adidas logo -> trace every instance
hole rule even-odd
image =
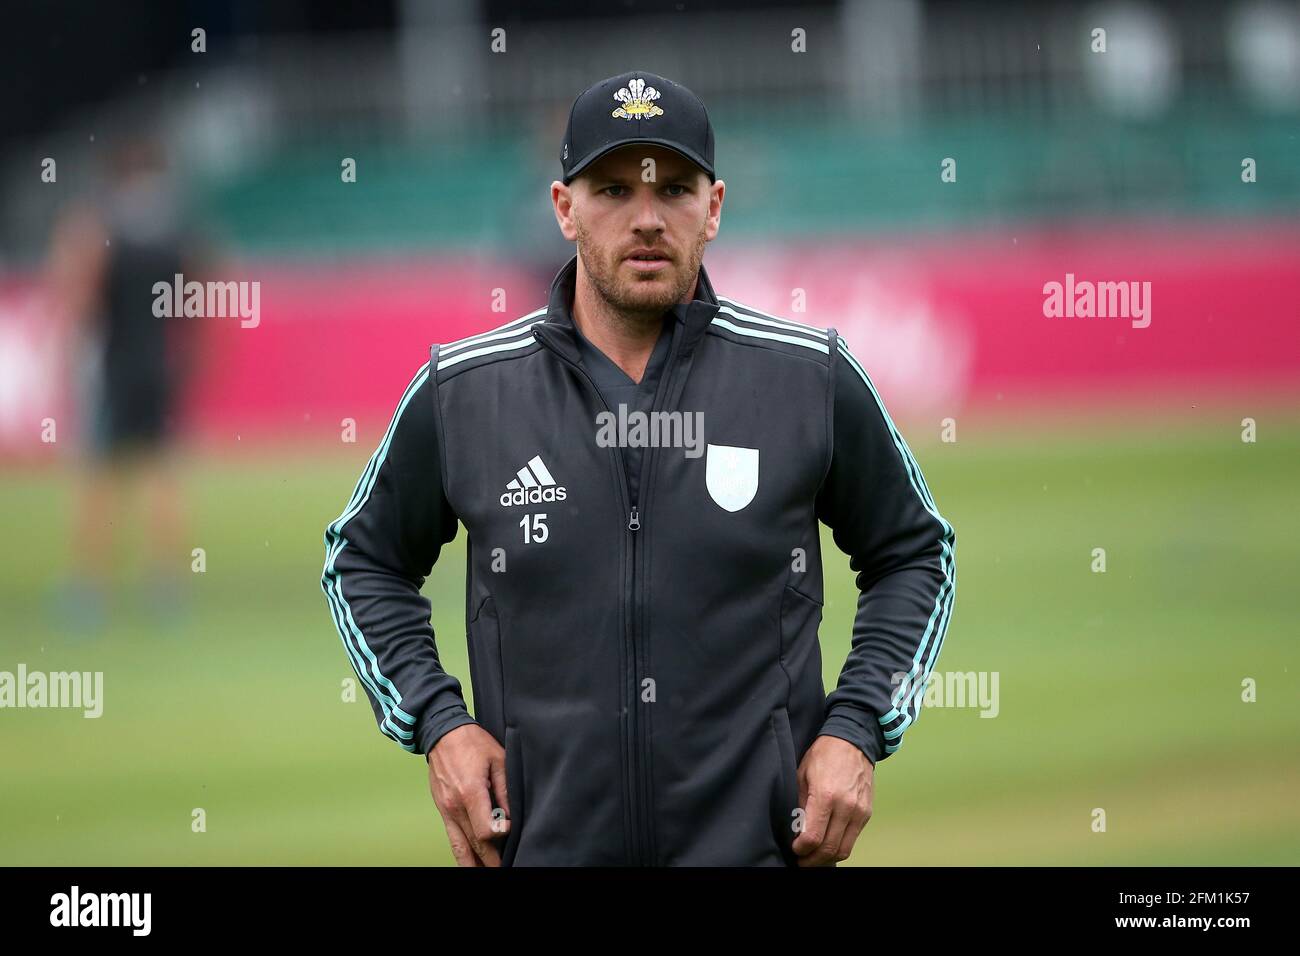
[[[507,483],[507,490],[500,496],[500,504],[505,507],[516,505],[566,500],[567,494],[566,487],[558,486],[539,456],[534,456],[527,464],[516,473],[516,477]]]

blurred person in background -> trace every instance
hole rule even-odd
[[[185,231],[176,183],[170,173],[164,148],[154,134],[129,134],[112,152],[104,194],[65,209],[54,228],[46,274],[56,318],[71,324],[71,362],[85,455],[76,489],[70,574],[51,597],[56,616],[74,630],[95,631],[104,622],[118,567],[126,553],[117,533],[143,525],[147,535],[146,595],[151,611],[167,618],[182,607],[187,555],[184,549],[184,509],[172,453],[181,388],[191,373],[195,353],[192,320],[160,318],[154,314],[155,284],[198,274],[195,245]]]
[[[545,296],[555,276],[575,253],[575,244],[567,240],[555,226],[554,209],[549,195],[541,194],[533,187],[536,181],[546,181],[552,176],[555,159],[555,143],[562,141],[569,114],[569,103],[558,103],[542,114],[534,126],[526,156],[531,170],[523,177],[514,202],[503,208],[509,212],[509,220],[503,224],[508,246],[514,251],[530,285],[528,292],[529,297]]]

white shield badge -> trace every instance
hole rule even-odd
[[[758,485],[758,467],[759,451],[755,448],[708,444],[706,454],[706,487],[713,500],[724,509],[730,512],[736,512],[747,506],[754,498]]]

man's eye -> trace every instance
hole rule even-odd
[[[666,189],[673,190],[679,190],[678,192],[670,193],[670,195],[679,196],[685,194],[686,190],[685,186],[681,184],[670,184]]]
[[[609,191],[613,190],[620,190],[628,188],[621,185],[612,185],[607,187],[606,187],[604,191],[613,195],[619,195]]]

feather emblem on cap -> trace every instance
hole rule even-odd
[[[628,85],[619,89],[612,97],[623,104],[611,112],[612,117],[621,117],[627,119],[646,119],[663,114],[663,110],[653,103],[662,95],[653,87],[647,87],[643,79],[637,78],[630,81]]]

